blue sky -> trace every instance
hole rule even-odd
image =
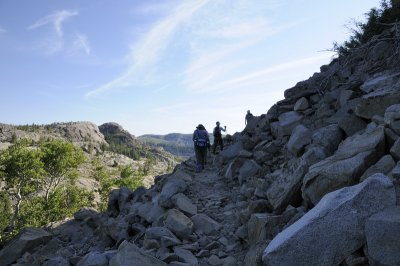
[[[345,41],[350,33],[345,26],[352,18],[362,20],[369,9],[379,5],[380,0],[342,0],[332,1],[310,0],[158,0],[99,0],[87,1],[65,0],[61,1],[47,0],[28,1],[18,0],[0,0],[0,83],[1,101],[0,122],[13,124],[65,122],[70,121],[91,121],[99,125],[111,121],[119,123],[136,136],[149,133],[162,134],[174,132],[191,133],[197,124],[203,123],[210,132],[218,119],[232,133],[243,130],[245,113],[249,109],[256,115],[265,114],[272,104],[282,99],[284,90],[309,77],[322,65],[329,63],[334,53],[324,51],[332,48],[333,41]]]

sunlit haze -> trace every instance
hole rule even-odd
[[[136,136],[144,134],[191,133],[200,122],[211,132],[217,120],[232,133],[243,130],[245,113],[250,109],[254,115],[264,114],[276,102],[282,99],[284,90],[309,77],[322,65],[328,64],[335,54],[329,51],[334,41],[342,42],[348,38],[349,32],[345,25],[351,25],[351,19],[362,20],[368,10],[379,5],[380,0],[340,0],[336,1],[304,0],[199,0],[182,1],[128,0],[67,1],[41,0],[33,1],[11,0],[0,0],[0,81],[1,103],[0,122],[14,124],[46,123],[76,121],[90,121],[99,125],[105,122],[117,122]]]

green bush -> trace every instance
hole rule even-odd
[[[1,250],[2,243],[6,241],[8,239],[7,238],[4,232],[6,228],[10,225],[12,214],[12,208],[11,201],[9,196],[6,192],[2,191],[0,193],[0,248]]]
[[[338,44],[336,41],[333,45],[333,50],[338,53],[339,56],[348,55],[351,49],[357,48],[368,42],[373,36],[380,34],[384,30],[388,29],[388,25],[396,22],[400,17],[400,0],[382,0],[379,8],[372,8],[369,12],[365,14],[366,18],[366,22],[354,21],[354,25],[351,29],[351,35],[349,39],[342,44]]]
[[[28,227],[40,227],[50,223],[51,222],[59,221],[71,216],[80,209],[84,207],[92,207],[94,198],[93,193],[85,190],[74,185],[69,185],[57,188],[51,195],[47,201],[45,196],[36,196],[25,202],[21,207],[21,211],[18,228]]]
[[[107,170],[105,166],[101,164],[98,160],[93,160],[92,163],[93,170],[92,173],[92,177],[98,181],[100,185],[99,193],[100,195],[100,204],[98,207],[101,211],[105,211],[107,208],[109,195],[112,190],[118,188],[125,186],[134,191],[137,187],[143,186],[143,176],[140,171],[132,169],[132,167],[128,165],[119,167],[118,171],[111,172]]]
[[[138,170],[133,170],[131,166],[124,166],[120,168],[120,177],[121,178],[117,179],[116,183],[119,187],[123,187],[124,186],[132,190],[134,190],[139,187],[144,185],[143,184],[143,177]]]
[[[85,159],[82,150],[71,143],[59,140],[45,141],[34,147],[32,140],[21,139],[0,154],[0,177],[4,184],[4,190],[0,195],[0,246],[23,228],[28,226],[39,227],[55,221],[61,220],[72,215],[81,208],[92,206],[94,197],[92,193],[75,186],[75,179],[77,175],[77,168]],[[7,227],[7,232],[3,231]]]

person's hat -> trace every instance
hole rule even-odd
[[[200,124],[195,128],[203,130],[206,128],[201,124]]]

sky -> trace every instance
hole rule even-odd
[[[179,133],[191,133],[200,122],[211,132],[217,120],[227,127],[227,133],[232,134],[243,130],[246,111],[250,110],[255,115],[265,114],[274,103],[284,98],[283,91],[319,72],[320,66],[329,63],[336,54],[330,51],[335,40],[340,43],[347,39],[350,33],[348,27],[353,19],[363,20],[366,12],[379,5],[380,0],[194,0],[96,0],[88,1],[66,0],[0,0],[0,123],[19,124],[46,124],[54,122],[90,121],[98,125],[107,122],[118,122],[133,135]]]

